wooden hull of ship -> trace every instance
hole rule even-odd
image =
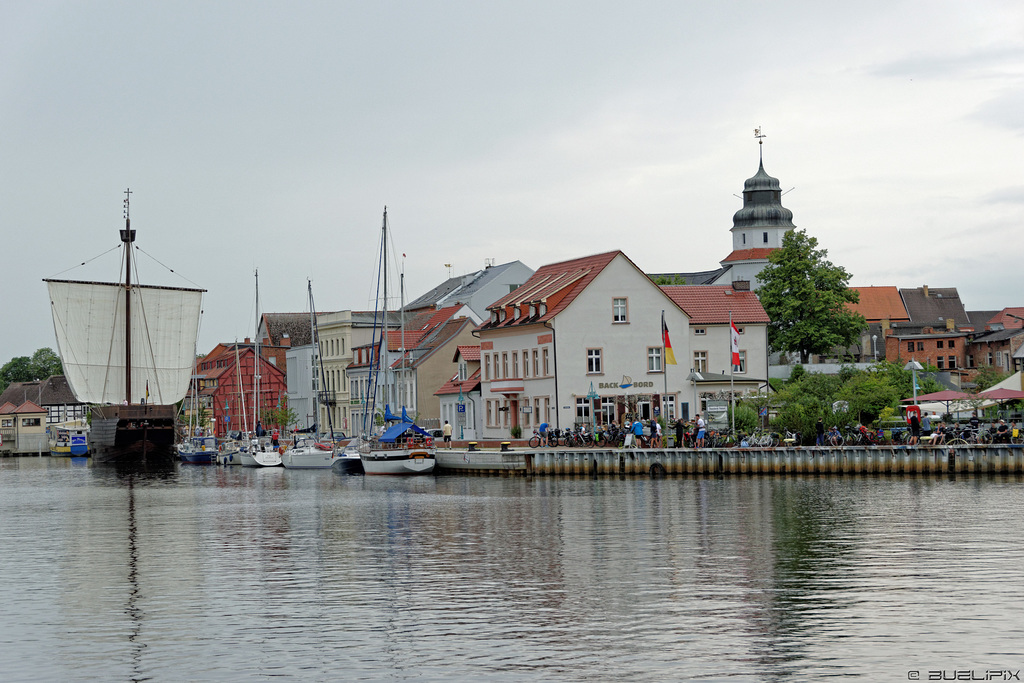
[[[368,453],[360,454],[365,475],[394,475],[403,476],[432,474],[436,463],[434,448],[418,447],[402,447],[391,449],[373,447]]]
[[[175,449],[176,409],[174,405],[109,405],[93,407],[92,411],[90,439],[94,462],[103,463],[130,462],[173,462],[177,455]]]

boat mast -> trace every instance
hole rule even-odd
[[[319,352],[319,337],[315,314],[315,307],[310,279],[307,279],[311,322],[311,335],[314,353],[314,373],[319,371],[319,377],[317,399],[317,410],[318,438],[320,431],[320,403],[326,405],[326,414],[330,437],[333,441],[333,431],[332,410],[330,404],[322,356]]]
[[[130,228],[130,188],[126,188],[124,203],[125,228],[120,231],[121,240],[124,244],[126,272],[125,279],[125,369],[126,373],[125,402],[131,404],[131,378],[132,372],[131,339],[131,245],[135,240],[135,231]]]
[[[381,259],[383,290],[383,325],[382,344],[380,356],[381,369],[383,369],[385,407],[390,402],[390,390],[388,376],[390,365],[388,358],[388,335],[389,331],[388,316],[387,281],[387,209],[385,205],[382,226],[382,254]]]
[[[253,380],[254,394],[254,406],[253,410],[254,422],[254,432],[257,425],[260,425],[259,403],[260,383],[260,343],[259,334],[261,321],[260,316],[258,281],[258,269],[255,270],[256,293],[256,329],[254,343],[254,376]]]

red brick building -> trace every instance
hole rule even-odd
[[[265,357],[261,357],[260,368],[260,390],[258,401],[254,396],[255,348],[247,339],[245,343],[225,345],[219,343],[212,352],[197,361],[195,377],[199,384],[199,395],[201,403],[206,407],[214,426],[214,435],[224,437],[228,432],[254,428],[254,405],[258,406],[261,415],[278,407],[287,395],[287,385],[285,372]],[[273,426],[263,421],[263,427],[269,430]],[[277,425],[283,428],[287,425]]]

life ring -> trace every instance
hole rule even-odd
[[[433,447],[433,438],[431,437],[426,437],[425,440],[425,445],[428,449],[429,448]]]
[[[909,425],[911,421],[911,414],[916,414],[920,421],[921,415],[921,408],[917,405],[911,405],[906,408],[906,420]]]

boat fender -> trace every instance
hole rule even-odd
[[[282,455],[284,454],[285,448],[284,446],[280,446],[278,450],[279,454]]]
[[[317,443],[316,446],[319,450],[322,450],[326,451],[331,450],[331,446],[327,444],[321,443]]]

